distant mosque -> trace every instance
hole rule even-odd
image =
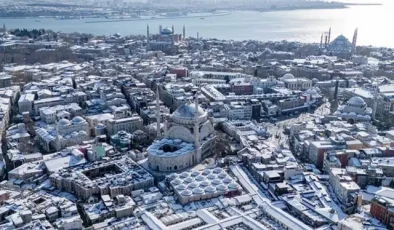
[[[330,28],[328,33],[323,33],[321,36],[320,45],[320,49],[324,52],[329,55],[336,56],[340,58],[347,58],[354,54],[356,52],[357,38],[358,34],[358,30],[357,28],[354,32],[352,43],[344,36],[342,34],[340,35],[332,41],[331,40],[331,28]]]
[[[367,107],[367,105],[365,101],[364,101],[361,97],[357,96],[350,98],[346,103],[346,104],[340,106],[336,112],[333,114],[347,121],[352,124],[356,122],[367,122],[371,121],[372,115],[373,112],[371,108]]]
[[[186,34],[186,29],[184,25],[183,28],[183,33],[181,34],[176,34],[173,25],[172,28],[167,27],[163,29],[161,25],[159,28],[159,33],[157,34],[150,34],[149,25],[147,25],[147,49],[150,50],[160,50],[168,53],[175,52],[182,43],[184,42]]]

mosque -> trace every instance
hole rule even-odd
[[[147,49],[152,50],[160,50],[164,52],[172,52],[176,51],[178,47],[184,40],[186,35],[185,36],[186,30],[184,25],[183,27],[183,34],[175,34],[174,26],[172,26],[172,28],[167,27],[163,29],[161,25],[159,28],[159,32],[160,33],[151,35],[149,28],[149,24],[147,27]]]
[[[361,122],[369,122],[371,119],[372,113],[372,109],[368,107],[367,106],[366,102],[360,97],[356,96],[351,98],[346,102],[346,104],[339,106],[338,110],[334,113],[334,115],[340,117],[345,120],[346,120],[350,123]]]
[[[334,55],[339,57],[340,58],[347,58],[351,56],[352,54],[356,52],[357,39],[358,33],[358,29],[354,30],[353,39],[351,43],[344,35],[340,35],[332,41],[330,40],[331,38],[331,28],[330,28],[328,33],[324,33],[321,35],[320,48],[326,52],[330,55]]]
[[[147,149],[148,155],[148,165],[150,169],[159,172],[169,172],[182,170],[195,165],[211,154],[211,152],[214,148],[216,135],[212,123],[208,118],[208,114],[198,105],[198,97],[196,94],[194,103],[187,103],[177,108],[175,112],[168,119],[164,121],[164,137],[161,139],[160,126],[160,121],[158,121],[158,139]],[[157,116],[160,112],[156,109]]]

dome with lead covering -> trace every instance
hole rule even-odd
[[[177,188],[175,189],[179,190],[183,190],[187,188],[187,186],[183,184],[181,184],[175,187]]]
[[[199,187],[199,183],[195,182],[191,183],[190,183],[188,187],[189,188],[195,188]]]
[[[163,35],[171,35],[172,33],[172,29],[168,27],[167,27],[163,29],[162,28],[161,33]]]
[[[228,186],[229,189],[232,190],[238,189],[238,184],[234,183],[230,183]]]
[[[74,117],[71,121],[71,122],[76,124],[79,123],[83,123],[86,121],[82,118],[83,117],[78,116]]]
[[[169,175],[168,178],[173,179],[178,178],[178,174],[177,173],[173,173]]]
[[[220,168],[216,168],[212,171],[217,174],[218,174],[222,172],[224,170]]]
[[[355,106],[361,106],[366,104],[364,100],[360,97],[359,96],[355,96],[355,97],[350,98],[347,103],[352,105]]]
[[[227,190],[227,187],[225,185],[221,184],[219,185],[217,185],[216,188],[218,190],[223,191]]]
[[[190,173],[186,172],[184,172],[180,174],[180,177],[185,178],[190,176]]]
[[[187,124],[191,123],[190,124],[194,122],[196,115],[200,122],[203,122],[207,120],[207,118],[208,114],[199,106],[197,108],[197,112],[195,106],[194,102],[189,104],[185,104],[178,107],[172,115],[172,120],[176,123]]]
[[[208,175],[211,174],[211,170],[207,169],[205,169],[202,174],[204,175]]]
[[[219,176],[217,177],[221,178],[225,178],[227,175],[227,174],[223,172],[217,175]]]
[[[201,175],[200,175],[196,177],[195,180],[200,181],[206,180],[205,179],[205,177]]]
[[[219,179],[214,179],[212,182],[212,184],[216,184],[217,185],[222,183],[223,182]]]
[[[192,183],[194,180],[194,178],[190,177],[188,177],[183,180],[188,183]]]
[[[200,175],[200,172],[196,171],[193,171],[191,174],[191,176],[196,177]]]
[[[227,184],[232,182],[232,179],[228,177],[227,177],[222,180],[224,183],[228,183]]]
[[[197,188],[193,189],[192,193],[193,191],[193,194],[200,194],[204,193],[204,190],[200,188]]]
[[[177,178],[172,181],[171,182],[172,184],[177,185],[181,184],[182,182],[182,180],[178,178]]]
[[[70,121],[66,119],[62,118],[64,119],[59,120],[58,125],[61,126],[66,126],[70,124]]]
[[[204,187],[211,185],[211,182],[207,180],[203,181],[199,184]]]
[[[216,191],[216,188],[212,186],[209,186],[204,189],[206,191],[204,192],[213,193]]]
[[[213,180],[217,178],[217,176],[213,174],[209,174],[207,177],[208,179]]]
[[[191,191],[187,189],[185,191],[184,189],[181,193],[182,196],[191,196],[192,195],[192,191]]]

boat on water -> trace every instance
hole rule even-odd
[[[203,19],[202,20],[206,18],[202,17],[199,19]]]

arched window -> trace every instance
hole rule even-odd
[[[175,170],[177,170],[177,166],[175,164],[174,169]]]

